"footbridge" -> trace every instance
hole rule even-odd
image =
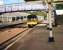
[[[42,2],[25,2],[23,3],[16,3],[10,4],[0,5],[0,13],[6,13],[11,12],[15,12],[28,11],[40,11],[38,10],[42,11],[40,10],[45,11],[49,8],[48,7],[47,4],[43,4]]]

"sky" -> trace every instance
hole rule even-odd
[[[15,3],[24,2],[24,0],[0,0],[0,5],[5,4],[10,4]]]
[[[4,1],[0,0],[0,5],[4,4],[3,3],[3,2]]]

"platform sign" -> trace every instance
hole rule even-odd
[[[63,1],[63,0],[52,0],[55,1],[59,1],[57,2]]]
[[[63,15],[63,10],[56,10],[56,15]]]

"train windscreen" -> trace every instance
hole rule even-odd
[[[29,15],[28,14],[27,19],[33,19],[38,17],[35,15]]]

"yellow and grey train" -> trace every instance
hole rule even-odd
[[[32,15],[28,15],[27,18],[27,24],[29,28],[34,26],[38,24],[38,19],[36,15],[30,14]]]

